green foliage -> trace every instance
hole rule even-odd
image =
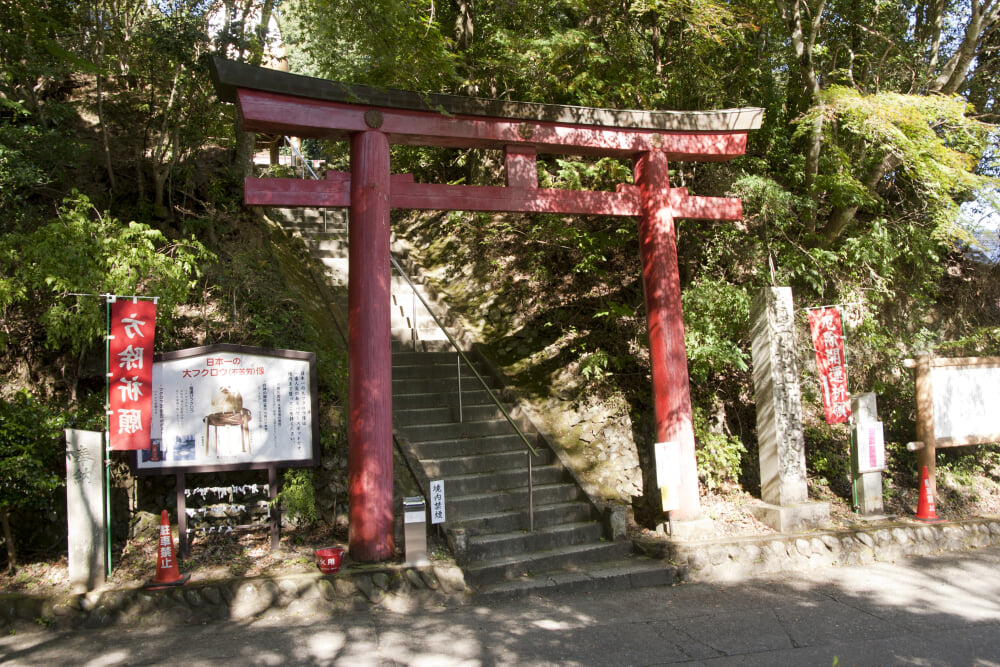
[[[708,490],[715,490],[737,481],[740,473],[742,457],[748,452],[739,438],[711,425],[703,407],[695,406],[693,410],[693,422],[696,444],[696,457],[700,481]]]
[[[28,205],[37,198],[39,190],[65,178],[68,166],[83,156],[84,146],[62,130],[27,124],[17,124],[0,120],[0,224],[20,223],[29,210]]]
[[[692,381],[699,384],[707,382],[712,373],[734,369],[745,372],[748,368],[749,355],[741,346],[747,343],[750,315],[750,296],[745,288],[709,277],[700,277],[683,292],[682,299],[685,316],[685,340],[689,362],[689,374]]]
[[[807,424],[805,428],[805,444],[807,455],[807,471],[821,484],[827,485],[846,497],[848,490],[847,486],[850,473],[850,460],[849,435],[844,426],[822,424]]]
[[[20,255],[20,262],[5,263],[0,302],[0,307],[7,317],[37,316],[44,329],[44,344],[51,349],[68,348],[72,354],[79,355],[100,341],[106,326],[103,305],[98,299],[77,297],[72,295],[102,293],[159,296],[162,322],[169,323],[174,308],[185,300],[191,287],[212,255],[197,241],[171,242],[160,232],[136,221],[125,224],[94,209],[85,195],[75,193],[64,201],[57,219],[24,234],[11,234],[0,241],[0,252],[9,257]],[[14,342],[6,339],[4,346]]]
[[[347,82],[433,92],[448,88],[457,82],[454,53],[449,49],[450,40],[444,35],[434,2],[401,0],[288,0],[282,14],[287,17],[285,35],[289,42],[299,46],[298,53],[293,53],[292,62],[303,72]]]
[[[928,208],[926,215],[942,238],[951,238],[961,234],[957,226],[958,204],[988,181],[975,174],[975,168],[986,147],[991,127],[971,117],[968,105],[958,97],[910,95],[889,92],[867,95],[843,86],[832,86],[822,93],[817,103],[798,123],[800,134],[822,121],[827,149],[815,189],[823,194],[822,199],[833,207],[858,206],[872,208],[881,197],[867,180],[874,169],[886,160],[897,162],[913,195]],[[895,193],[887,192],[881,196],[896,197]]]
[[[297,469],[293,468],[285,471],[281,489],[277,497],[277,501],[285,512],[289,515],[307,523],[313,523],[318,520],[318,513],[316,508],[312,469]]]
[[[57,501],[56,490],[63,485],[59,472],[65,449],[63,429],[65,424],[64,416],[57,410],[44,405],[26,391],[21,390],[8,399],[0,398],[0,509],[8,514],[13,511],[50,512]]]

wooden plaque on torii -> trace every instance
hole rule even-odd
[[[390,310],[390,210],[396,208],[498,212],[534,212],[638,217],[648,324],[657,440],[679,442],[681,455],[680,507],[672,513],[677,522],[701,518],[674,223],[677,218],[739,220],[743,212],[739,199],[690,196],[685,189],[669,187],[668,161],[725,161],[745,153],[748,131],[759,128],[763,112],[758,108],[689,112],[619,110],[527,103],[408,92],[343,84],[235,63],[213,57],[211,70],[220,99],[236,104],[243,130],[350,142],[350,173],[331,172],[321,181],[249,177],[244,187],[247,205],[294,207],[349,207],[349,277],[348,290],[350,554],[358,561],[378,561],[393,558],[393,501]],[[390,174],[390,144],[505,150],[506,187],[490,187],[416,183],[411,175]],[[633,159],[635,184],[620,184],[615,192],[574,191],[538,188],[535,156],[540,153]]]

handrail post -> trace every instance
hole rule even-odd
[[[464,415],[462,395],[461,370],[461,356],[456,354],[457,370],[458,396],[459,412],[459,422],[464,424]]]
[[[528,493],[529,515],[529,532],[534,532],[534,512],[533,489],[533,478],[532,455],[532,451],[527,451],[528,465]]]
[[[415,289],[411,289],[411,339],[414,352],[417,352],[417,327],[416,294]]]

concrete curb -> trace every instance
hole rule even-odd
[[[677,582],[719,582],[841,565],[856,565],[895,560],[902,557],[971,549],[1000,544],[1000,518],[987,517],[976,519],[936,524],[926,524],[910,520],[895,520],[844,530],[720,539],[695,542],[683,542],[652,538],[636,538],[634,542],[638,551],[649,557],[661,559],[677,568]]]
[[[469,603],[481,599],[467,588],[462,570],[454,563],[437,563],[424,567],[394,566],[350,566],[336,575],[308,574],[198,582],[166,590],[151,591],[140,588],[107,588],[81,595],[44,596],[15,593],[0,594],[0,628],[12,631],[47,628],[62,630],[108,627],[153,627],[290,617],[322,618],[360,609],[377,608],[403,613]],[[928,525],[902,519],[846,530],[731,538],[694,542],[642,537],[633,540],[637,552],[663,566],[622,567],[612,572],[571,573],[515,582],[482,598],[513,598],[556,590],[587,590],[672,585],[688,582],[722,582],[843,565],[862,565],[914,556],[1000,545],[1000,517]]]
[[[44,627],[62,630],[116,626],[154,627],[206,623],[214,621],[246,621],[263,618],[295,616],[310,618],[334,616],[338,613],[375,606],[401,612],[464,602],[468,594],[462,572],[455,564],[435,564],[424,567],[388,566],[349,568],[334,575],[308,574],[199,582],[163,590],[147,590],[143,588],[102,589],[84,594],[45,597],[16,593],[0,594],[0,628],[14,630]]]

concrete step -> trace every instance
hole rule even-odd
[[[402,393],[406,387],[393,387],[393,402],[394,414],[402,411],[418,409],[449,407],[457,410],[458,404],[457,395],[457,388],[453,387],[451,391],[414,393]],[[475,385],[467,388],[463,383],[462,392],[463,409],[470,406],[485,405],[495,405],[487,391]]]
[[[482,494],[460,496],[451,494],[449,489],[446,485],[446,512],[448,517],[461,521],[466,517],[485,516],[492,512],[525,511],[528,506],[528,491],[526,487]],[[582,492],[574,483],[563,482],[552,484],[535,484],[533,490],[534,500],[536,507],[585,500]]]
[[[465,515],[448,515],[453,527],[462,527],[471,536],[484,534],[505,533],[530,530],[531,524],[527,503],[522,506],[504,511],[495,510],[485,513],[480,509],[474,513]],[[534,510],[534,524],[536,528],[591,521],[595,518],[589,503],[573,500],[555,504],[538,504],[536,492],[536,504]],[[483,496],[481,506],[491,505],[489,496]]]
[[[404,410],[397,409],[394,401],[394,422],[401,430],[406,431],[412,426],[456,423],[460,421],[457,399],[455,405],[441,406]],[[495,405],[491,404],[483,405],[463,405],[461,418],[466,422],[471,422],[498,419],[503,419],[503,415]]]
[[[533,533],[524,530],[469,536],[468,551],[470,560],[481,561],[500,559],[522,554],[548,551],[574,545],[598,543],[602,534],[600,523],[594,522],[576,522],[553,526],[537,527]]]
[[[393,377],[392,388],[393,396],[400,396],[416,394],[455,394],[461,388],[464,397],[466,390],[475,391],[481,390],[482,385],[472,377],[467,381],[464,377],[459,388],[458,378],[399,378]],[[494,389],[494,383],[490,377],[483,377],[487,387]]]
[[[619,561],[627,557],[632,551],[632,544],[627,541],[569,545],[531,554],[521,554],[491,559],[469,564],[463,567],[467,581],[477,589],[486,591],[491,587],[504,583],[545,576],[550,573],[573,570],[593,565]]]
[[[433,340],[417,341],[417,347],[419,352],[443,352],[454,351],[454,347],[447,339]],[[392,350],[394,354],[398,352],[412,352],[413,346],[408,338],[405,342],[400,340],[394,341]]]
[[[321,223],[325,220],[328,226],[333,225],[342,225],[346,228],[348,221],[348,209],[329,209],[302,207],[270,207],[267,211],[272,220],[280,223],[284,226],[305,225],[311,223]]]
[[[619,559],[590,563],[585,561],[567,565],[557,572],[518,576],[512,579],[478,586],[473,589],[473,599],[478,602],[520,599],[532,595],[558,593],[592,593],[600,591],[612,591],[659,586],[671,586],[678,582],[678,568],[662,560],[632,555]]]
[[[517,434],[511,431],[503,434],[481,437],[460,442],[450,439],[432,441],[412,442],[412,446],[421,460],[443,458],[460,455],[481,455],[511,451],[519,452],[525,457],[523,465],[526,471],[527,463],[527,449],[523,441]],[[402,435],[409,437],[406,431],[401,431]]]
[[[526,459],[526,454],[519,451],[509,451],[490,454],[464,455],[440,458],[423,458],[421,463],[428,477],[448,477],[477,473],[482,474],[514,469],[523,465]],[[554,456],[549,450],[540,452],[534,461],[534,465],[547,465],[553,462]]]
[[[476,371],[483,378],[487,378],[489,374],[484,365],[480,365],[474,368],[463,362],[457,364],[458,355],[445,355],[450,357],[449,363],[435,364],[403,364],[393,355],[392,372],[394,378],[404,379],[409,378],[440,378],[457,379],[460,367],[463,385],[468,381],[477,384]]]
[[[459,356],[456,350],[452,349],[447,351],[399,351],[393,354],[392,361],[393,367],[418,366],[424,367],[431,366],[444,366],[454,368],[457,364],[456,360]],[[477,368],[482,368],[481,364],[477,364]],[[466,365],[464,360],[461,365]]]
[[[427,424],[411,425],[405,429],[405,434],[410,441],[416,445],[423,442],[453,440],[457,443],[466,439],[477,439],[490,436],[498,436],[516,434],[511,425],[505,418],[489,420],[456,422],[440,424]],[[520,449],[526,449],[522,442]]]
[[[448,492],[460,495],[484,494],[490,492],[523,488],[527,488],[528,480],[526,465],[523,469],[507,470],[481,474],[474,473],[463,475],[452,476],[445,478],[445,486]],[[560,466],[548,465],[533,469],[533,479],[536,484],[552,484],[569,481],[565,472]]]
[[[405,344],[409,343],[412,350],[413,334],[413,329],[407,321],[396,320],[393,318],[390,329],[392,338]],[[426,327],[422,326],[416,329],[416,340],[418,344],[425,342],[433,341],[447,343],[447,337],[441,330],[431,323]]]
[[[319,258],[330,258],[347,257],[348,253],[348,242],[346,236],[327,233],[321,238],[317,238],[319,234],[314,234],[307,237],[307,246],[314,257]]]

